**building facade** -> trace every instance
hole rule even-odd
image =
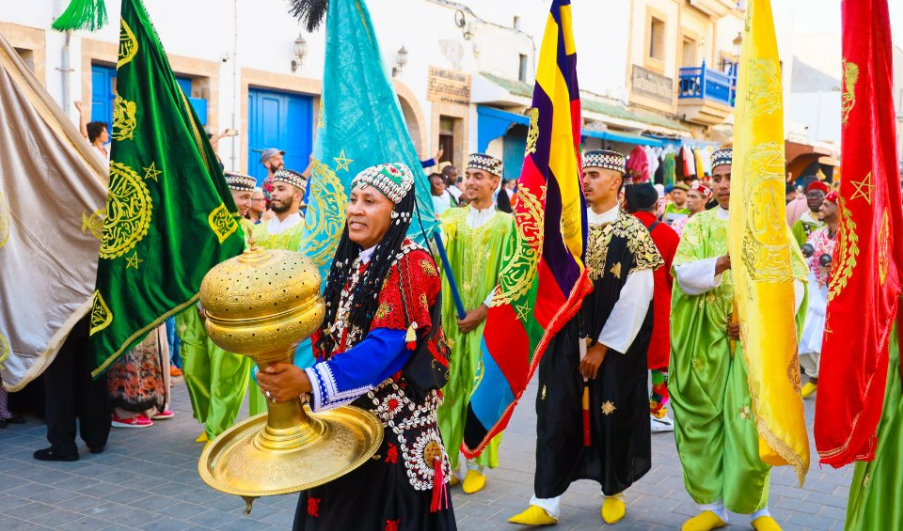
[[[584,119],[585,148],[610,147],[627,152],[635,146],[714,145],[729,139],[735,84],[733,76],[745,3],[732,0],[597,0],[572,4]],[[505,159],[507,178],[520,174],[535,70],[549,11],[548,0],[368,0],[387,72],[391,75],[411,137],[422,159],[431,158],[441,146],[444,160],[460,167],[470,151],[486,151]],[[264,148],[277,147],[286,151],[286,167],[304,169],[313,146],[321,91],[325,46],[323,29],[308,34],[288,13],[284,0],[145,0],[177,79],[210,133],[232,129],[238,134],[221,139],[217,148],[226,168],[246,171],[260,178],[266,174],[258,160]],[[119,2],[106,2],[111,23],[100,32],[61,34],[48,29],[68,0],[33,0],[23,4],[0,0],[0,32],[20,52],[57,102],[75,122],[78,118],[73,101],[90,102],[91,120],[110,121],[118,46]]]

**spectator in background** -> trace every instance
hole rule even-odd
[[[453,165],[448,165],[443,168],[441,172],[446,181],[446,189],[453,197],[456,203],[459,207],[462,203],[462,197],[463,191],[457,186],[458,178],[458,171]]]
[[[444,153],[444,149],[440,146],[433,158],[425,160],[421,160],[421,165],[424,170],[430,168],[439,164],[440,160]]]
[[[824,183],[820,181],[812,181],[808,185],[805,197],[808,210],[802,214],[792,227],[792,233],[798,245],[801,246],[805,244],[810,234],[824,225],[820,215],[821,206],[829,190],[828,186]]]
[[[263,183],[262,187],[267,203],[270,201],[273,188],[273,179],[275,172],[284,167],[284,156],[286,152],[275,148],[268,148],[263,151],[259,162],[267,169],[268,174]]]
[[[104,450],[111,427],[110,395],[108,391],[108,374],[103,372],[96,380],[92,379],[93,360],[88,350],[89,324],[90,316],[86,316],[75,325],[52,362],[44,372],[45,408],[47,435],[50,447],[34,452],[33,458],[44,461],[75,461],[80,458],[75,439],[77,431],[88,446],[92,454],[99,454]]]
[[[690,213],[686,205],[687,197],[687,193],[690,189],[689,185],[683,182],[679,182],[674,184],[670,193],[671,203],[666,205],[663,221],[670,226],[674,224],[678,219],[689,217]]]
[[[182,364],[180,354],[181,340],[176,331],[175,317],[171,317],[165,321],[167,339],[170,355],[170,373],[171,377],[177,377],[182,376],[182,372],[181,368]]]
[[[809,210],[808,203],[806,195],[797,193],[794,199],[786,204],[786,219],[788,226],[792,229],[795,224],[805,212]],[[811,175],[803,179],[803,189],[808,190],[809,185],[813,182],[818,180],[817,177]],[[789,187],[794,186],[792,182],[787,185],[789,194]],[[794,187],[794,192],[796,191]]]
[[[787,182],[785,189],[785,203],[788,204],[793,201],[797,198],[798,194],[797,190],[795,186],[792,182]]]
[[[436,217],[438,218],[454,204],[456,203],[451,195],[445,188],[445,181],[443,177],[440,173],[433,173],[429,175],[429,180],[431,187],[431,196]]]
[[[0,381],[0,429],[6,428],[8,424],[21,424],[25,422],[25,419],[21,416],[12,414],[9,409],[8,404],[8,393],[5,388],[2,387],[2,381]]]
[[[647,352],[648,367],[651,372],[652,388],[650,399],[650,425],[652,433],[674,431],[673,421],[667,416],[668,393],[667,388],[670,351],[670,316],[673,281],[671,267],[680,239],[677,233],[666,224],[659,222],[657,214],[658,192],[650,183],[634,185],[628,203],[629,212],[637,218],[649,232],[653,242],[664,261],[664,267],[659,267],[653,271],[654,287],[652,303],[653,307],[652,335]]]
[[[255,187],[251,200],[252,201],[250,210],[247,217],[255,224],[261,223],[263,215],[267,211],[266,198],[261,187]]]
[[[161,326],[151,331],[147,338],[121,356],[110,366],[108,380],[109,390],[114,408],[111,426],[122,428],[146,428],[152,426],[154,420],[166,420],[175,416],[169,408],[170,392],[169,358],[168,345],[165,339],[165,327]]]
[[[73,102],[80,114],[80,129],[82,136],[88,140],[95,151],[103,162],[106,169],[109,170],[110,152],[106,145],[110,142],[109,127],[109,123],[98,121],[86,122],[85,111],[80,101]]]

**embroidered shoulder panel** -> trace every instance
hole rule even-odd
[[[638,219],[619,210],[618,216],[614,222],[596,225],[589,225],[589,236],[587,244],[586,262],[591,280],[596,280],[604,276],[608,250],[612,237],[622,238],[627,240],[628,249],[633,256],[634,265],[630,272],[645,269],[654,269],[664,264],[663,260],[646,228]]]

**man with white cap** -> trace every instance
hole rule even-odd
[[[438,420],[443,439],[450,451],[449,457],[453,474],[458,472],[459,454],[467,413],[467,408],[481,360],[481,338],[493,292],[497,284],[502,267],[505,248],[514,233],[514,220],[511,215],[497,210],[493,201],[493,195],[500,183],[502,172],[502,161],[492,156],[476,153],[469,156],[466,172],[464,196],[470,204],[465,208],[448,209],[441,218],[441,225],[451,267],[467,316],[459,320],[448,280],[443,280],[443,325],[453,353],[450,360],[450,377],[443,390],[445,401],[438,411]],[[499,435],[494,438],[480,456],[466,464],[468,469],[462,486],[466,495],[482,490],[486,481],[483,471],[485,466],[492,468],[498,465]],[[456,475],[451,479],[453,486],[459,481]]]

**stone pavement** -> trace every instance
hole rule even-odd
[[[143,430],[114,428],[105,453],[92,456],[83,445],[81,461],[70,463],[42,463],[31,458],[34,450],[47,446],[44,426],[35,420],[0,431],[0,529],[7,531],[33,529],[90,530],[108,529],[177,530],[219,529],[224,530],[265,530],[290,529],[296,500],[295,495],[256,500],[252,514],[243,517],[243,500],[213,491],[201,481],[196,468],[202,445],[193,442],[201,430],[192,417],[185,385],[177,378],[172,407],[177,417]],[[467,497],[457,488],[451,491],[460,530],[522,529],[506,522],[507,518],[525,508],[532,493],[532,475],[534,467],[535,425],[535,384],[527,392],[502,440],[500,467],[489,472],[487,487],[481,492]],[[786,466],[772,472],[770,511],[786,530],[842,530],[852,467],[836,470],[812,465],[804,489],[797,488],[794,471]],[[696,510],[684,490],[672,433],[653,435],[653,469],[627,492],[628,516],[613,528],[619,531],[679,529],[682,522]],[[562,501],[562,516],[556,530],[587,530],[605,527],[599,514],[602,499],[596,486],[587,480],[573,484]],[[730,529],[750,529],[747,516],[732,514]],[[806,402],[808,424],[812,423],[814,402]]]

